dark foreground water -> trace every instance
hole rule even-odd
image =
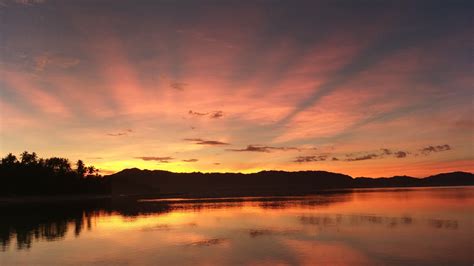
[[[474,265],[474,187],[457,187],[452,188],[416,188],[365,190],[343,193],[301,197],[228,199],[214,200],[203,199],[191,202],[174,201],[104,202],[81,204],[1,207],[0,236],[2,247],[0,254],[0,265],[66,265],[70,264],[147,265],[409,265]]]

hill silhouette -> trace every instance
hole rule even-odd
[[[452,172],[450,173],[444,173],[431,176],[423,178],[417,178],[408,176],[404,176],[384,177],[376,178],[358,177],[353,180],[353,186],[357,188],[391,187],[412,187],[427,186],[454,186],[473,185],[474,180],[473,179],[474,175],[472,173],[462,172]]]
[[[296,172],[276,171],[264,171],[250,174],[234,173],[176,173],[159,170],[142,170],[133,167],[105,177],[110,181],[112,195],[142,195],[146,194],[153,195],[160,194],[164,196],[242,196],[265,195],[288,195],[305,194],[327,190],[355,188],[402,187],[474,185],[474,174],[465,172],[444,173],[423,178],[418,178],[406,176],[399,176],[379,178],[370,178],[362,177],[354,178],[348,175],[323,171],[300,171]]]
[[[39,158],[36,154],[25,151],[21,154],[19,159],[11,153],[0,159],[0,197],[9,198],[29,197],[36,196],[39,201],[44,196],[66,196],[73,199],[91,199],[97,196],[103,196],[107,197],[124,195],[128,196],[177,197],[217,197],[240,196],[277,196],[281,195],[290,196],[354,188],[441,186],[451,186],[474,185],[474,174],[465,172],[444,173],[423,178],[404,176],[373,178],[360,177],[354,178],[348,175],[323,171],[299,171],[295,172],[277,171],[264,171],[249,174],[237,173],[176,173],[160,170],[141,170],[137,168],[126,169],[114,174],[106,176],[100,176],[97,169],[93,166],[86,166],[82,160],[77,161],[74,169],[68,159],[59,157]]]

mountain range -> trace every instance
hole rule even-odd
[[[159,170],[141,170],[137,168],[123,170],[119,172],[105,177],[110,181],[112,195],[148,195],[177,196],[245,196],[268,195],[296,195],[355,188],[413,187],[438,186],[469,186],[474,185],[474,174],[466,172],[458,172],[444,173],[422,178],[418,178],[407,176],[399,176],[375,178],[360,177],[354,178],[348,175],[323,171],[300,171],[296,172],[276,171],[264,171],[249,174],[235,173],[176,173]]]

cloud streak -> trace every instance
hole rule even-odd
[[[398,151],[394,153],[394,156],[397,158],[404,158],[408,156],[408,153],[403,151]]]
[[[197,112],[190,110],[188,112],[189,115],[198,116],[205,116],[209,114],[207,113],[203,113]]]
[[[208,145],[212,146],[217,145],[230,145],[229,143],[215,140],[207,140],[199,138],[185,138],[184,141],[192,142],[193,143],[199,145]]]
[[[46,0],[13,0],[14,3],[25,6],[31,6],[35,5],[42,4],[46,3]]]
[[[428,146],[421,149],[420,150],[421,153],[425,155],[427,155],[431,153],[435,153],[439,152],[448,151],[452,149],[450,145],[446,144],[442,145],[430,146]]]
[[[271,146],[255,145],[249,145],[245,148],[241,149],[227,149],[228,151],[241,152],[263,152],[268,153],[274,151],[286,151],[295,150],[299,151],[299,149],[295,147],[275,147]]]
[[[106,133],[107,136],[117,137],[122,136],[126,136],[133,132],[133,130],[131,129],[127,129],[124,131],[113,133]]]
[[[326,161],[328,159],[328,155],[316,155],[312,156],[300,156],[296,157],[294,161],[293,162],[301,163],[312,162]]]
[[[417,153],[402,150],[394,151],[390,149],[385,148],[381,148],[379,153],[368,153],[355,155],[353,154],[346,154],[347,159],[343,159],[343,161],[353,162],[354,161],[360,161],[376,159],[390,157],[401,159],[409,157],[411,155],[417,155]],[[426,156],[432,153],[448,151],[452,149],[450,145],[446,144],[442,145],[431,145],[423,148],[419,150],[420,153]]]
[[[375,159],[380,157],[380,155],[372,153],[373,154],[368,154],[360,156],[352,157],[345,159],[345,161],[350,161],[348,162],[355,161],[359,161]]]
[[[223,111],[214,111],[216,112],[212,112],[210,115],[210,118],[215,119],[221,118],[224,114]]]
[[[48,68],[53,67],[65,69],[71,68],[79,64],[81,61],[80,59],[57,54],[45,53],[42,54],[34,58],[35,70],[40,72],[45,70]]]
[[[140,157],[136,157],[134,158],[140,159],[146,161],[157,161],[161,163],[169,163],[170,161],[175,159],[175,158],[168,156],[161,157],[155,156],[144,156]]]
[[[392,28],[388,28],[374,40],[356,55],[352,60],[342,67],[330,78],[315,88],[313,93],[302,101],[290,112],[282,119],[277,124],[284,125],[298,114],[303,111],[313,106],[330,93],[338,89],[343,85],[353,79],[359,74],[399,51],[443,36],[443,33],[451,30],[443,23],[439,21],[437,12],[433,12],[425,16],[426,21],[419,21],[421,27],[431,29],[420,32],[406,29]],[[438,30],[433,30],[434,27]]]
[[[188,85],[187,83],[181,82],[172,82],[171,84],[170,82],[170,87],[176,90],[183,91]]]
[[[188,112],[189,115],[199,117],[207,116],[208,117],[211,119],[218,119],[224,116],[224,112],[219,110],[217,111],[202,113],[204,112],[198,112],[190,110]]]
[[[200,161],[197,159],[184,159],[181,161],[190,163]]]

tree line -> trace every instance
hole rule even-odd
[[[30,153],[26,151],[17,158],[14,154],[10,153],[1,159],[0,166],[0,196],[50,195],[73,194],[106,194],[110,193],[110,186],[108,181],[99,174],[99,170],[93,166],[86,166],[82,160],[78,160],[73,168],[70,161],[66,158],[55,157],[47,158],[39,158],[35,152]]]

